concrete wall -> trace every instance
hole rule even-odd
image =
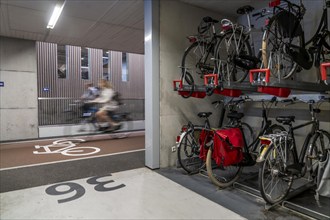
[[[10,140],[21,139],[38,138],[38,133],[37,82],[36,51],[35,42],[26,40],[0,37],[0,81],[4,82],[4,86],[0,88],[0,141],[5,141]]]
[[[178,135],[183,124],[185,124],[190,120],[194,123],[200,123],[204,122],[196,116],[199,111],[211,111],[214,113],[210,118],[213,126],[217,125],[219,116],[218,110],[214,110],[211,101],[220,99],[220,96],[215,95],[201,99],[192,98],[184,99],[178,93],[173,91],[172,81],[176,79],[180,79],[181,70],[177,67],[181,65],[181,61],[185,48],[190,45],[186,37],[197,33],[197,27],[204,16],[210,16],[216,19],[222,19],[218,14],[177,1],[160,1],[160,167],[165,167],[174,165],[177,157],[176,153],[171,153],[171,147],[175,145],[176,136]],[[194,76],[195,80],[198,77]]]

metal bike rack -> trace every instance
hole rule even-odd
[[[313,210],[299,205],[288,201],[283,201],[282,203],[282,207],[292,210],[296,211],[294,212],[302,213],[311,217],[318,219],[326,220],[330,219],[330,215],[327,215]]]
[[[329,215],[308,207],[300,205],[296,202],[292,201],[294,197],[310,189],[314,186],[314,183],[304,181],[300,181],[302,182],[295,188],[291,190],[285,201],[275,204],[272,205],[265,203],[265,210],[269,210],[276,206],[280,205],[280,206],[305,216],[307,216],[318,219],[330,219],[330,215]],[[252,179],[256,177],[254,176],[258,173],[254,174],[249,174],[249,178],[245,178],[244,181],[236,182],[233,185],[233,187],[242,191],[246,192],[246,193],[256,197],[261,198],[260,191],[254,187],[248,186],[247,182]],[[330,203],[330,199],[329,202],[324,206],[326,206],[326,210],[328,210],[328,204]],[[329,200],[326,198],[324,198],[324,200]]]
[[[259,88],[258,91],[262,89],[270,88],[279,89],[285,89],[315,92],[325,92],[330,91],[330,85],[325,84],[326,80],[326,68],[330,67],[330,65],[325,65],[328,63],[322,64],[322,81],[319,83],[315,83],[289,80],[274,78],[270,76],[270,70],[268,69],[256,69],[250,70],[249,74],[250,76],[250,82],[252,86],[256,86]],[[254,74],[262,75],[262,79],[259,79],[255,80]]]

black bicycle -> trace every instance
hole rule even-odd
[[[210,123],[208,118],[213,113],[209,112],[200,112],[197,116],[204,119],[204,125],[194,125],[193,123],[189,122],[181,128],[181,134],[177,138],[177,151],[178,161],[181,167],[189,174],[193,174],[198,173],[201,169],[205,168],[205,164],[206,154],[208,148],[212,144],[213,132],[217,128],[211,128]],[[237,107],[242,103],[244,103],[244,99],[235,100],[231,99],[231,100],[227,102],[221,101],[212,102],[217,108],[219,103],[224,104],[222,109],[228,109],[227,119],[228,118],[227,126],[235,126],[240,123],[244,132],[246,133],[249,138],[254,136],[252,127],[246,123],[242,122],[238,122],[237,115],[243,115],[243,113],[237,113]],[[221,114],[220,120],[221,122],[220,127],[222,124],[224,114]],[[201,151],[205,152],[205,154],[201,155]],[[204,151],[202,150],[207,149]]]
[[[285,131],[285,128],[277,124],[273,124],[271,120],[268,119],[268,114],[270,109],[276,102],[276,97],[274,97],[268,102],[262,99],[262,123],[258,134],[256,138],[252,138],[244,129],[242,125],[241,118],[245,115],[242,113],[236,113],[231,117],[235,118],[237,123],[232,126],[226,126],[223,128],[239,128],[241,131],[244,145],[243,148],[243,161],[240,163],[229,165],[218,165],[213,157],[214,145],[209,147],[206,159],[206,166],[208,175],[213,184],[222,188],[227,187],[233,184],[239,177],[242,171],[245,166],[251,166],[255,165],[256,161],[256,155],[258,155],[260,143],[259,136],[264,134],[277,133]]]
[[[219,37],[216,32],[215,24],[220,22],[208,16],[203,18],[198,27],[198,34],[193,36],[187,36],[188,39],[191,44],[185,51],[181,63],[181,80],[192,86],[189,95],[181,95],[185,98],[189,98],[194,91],[194,86],[195,82],[193,76],[198,75],[203,78],[205,74],[212,73],[215,71],[215,63],[213,59],[214,57],[214,49],[217,42],[217,38]]]
[[[274,16],[269,21],[263,36],[262,43],[262,58],[263,66],[270,69],[272,75],[277,78],[282,79],[290,78],[295,71],[300,67],[307,70],[313,66],[319,68],[321,63],[326,62],[330,60],[330,33],[328,29],[328,19],[327,10],[330,6],[330,0],[324,0],[324,6],[321,20],[315,34],[309,41],[305,42],[304,31],[301,23],[305,14],[306,10],[301,0],[299,5],[293,3],[287,0],[273,0],[271,4],[274,8]],[[317,74],[318,78],[321,74]]]
[[[259,183],[261,195],[268,204],[275,204],[280,202],[285,199],[288,194],[295,179],[304,177],[307,172],[308,175],[306,178],[312,183],[317,177],[317,170],[316,166],[321,162],[325,160],[327,156],[327,152],[330,148],[330,135],[327,131],[320,129],[320,123],[316,116],[320,111],[319,106],[324,102],[316,102],[313,100],[307,101],[309,107],[309,111],[311,115],[311,121],[294,126],[291,124],[295,121],[295,116],[283,116],[275,118],[277,121],[289,127],[288,131],[276,134],[272,134],[261,137],[263,141],[262,151],[258,159],[260,163],[259,176]],[[306,137],[303,145],[299,154],[298,155],[294,131],[310,125],[312,125],[310,130]],[[295,99],[285,100],[294,103],[299,100]],[[327,99],[328,103],[330,99]]]

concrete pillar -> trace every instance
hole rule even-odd
[[[160,88],[159,77],[159,7],[159,0],[144,0],[144,8],[145,34],[145,143],[146,150],[145,153],[145,160],[146,166],[152,169],[159,168],[160,146],[160,112],[159,108],[160,104],[159,95]]]
[[[2,85],[0,88],[0,141],[23,139],[29,139],[38,138],[38,125],[37,80],[36,53],[36,47],[34,41],[25,40],[12,38],[0,37],[0,81]]]

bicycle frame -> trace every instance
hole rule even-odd
[[[272,125],[272,121],[270,120],[268,120],[267,112],[267,108],[270,109],[272,105],[268,106],[263,106],[262,113],[262,122],[260,130],[255,139],[248,147],[250,148],[252,145],[252,151],[255,151],[258,147],[258,145],[260,141],[259,137],[263,135],[271,126]],[[275,103],[273,102],[275,101],[271,101],[271,104]]]
[[[236,53],[238,54],[240,53],[240,49],[238,45],[240,45],[241,42],[247,38],[248,38],[247,34],[246,37],[243,35],[245,35],[244,31],[244,27],[233,23],[227,19],[224,19],[220,22],[228,22],[231,28],[229,29],[232,30],[232,34],[230,38],[229,37],[228,42],[231,42],[231,39],[234,38],[235,46]],[[226,49],[227,51],[230,46],[232,46],[228,43],[226,43]],[[238,39],[235,33],[239,33]],[[224,36],[226,33],[227,32],[223,32],[222,35]],[[244,36],[245,38],[243,38]]]
[[[290,137],[292,138],[293,148],[292,150],[294,158],[294,163],[297,164],[303,164],[304,162],[304,157],[306,153],[308,146],[309,143],[312,137],[316,132],[318,130],[319,124],[317,120],[313,120],[293,127],[290,126],[290,128],[288,132]],[[312,125],[311,131],[308,133],[306,137],[300,153],[299,155],[298,155],[296,143],[294,133],[295,130],[308,126],[308,125]]]

